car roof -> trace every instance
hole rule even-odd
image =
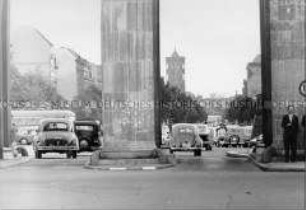
[[[67,123],[71,123],[72,121],[68,119],[58,118],[45,118],[47,119],[43,119],[39,122],[42,124],[44,124],[50,122],[60,122]]]
[[[75,124],[90,124],[99,125],[97,122],[93,121],[75,121]]]
[[[191,127],[196,127],[196,125],[191,123],[179,123],[175,124],[171,127],[175,127],[186,126],[191,126],[189,127],[193,126]]]

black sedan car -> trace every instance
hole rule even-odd
[[[102,146],[103,142],[103,136],[102,132],[101,125],[98,121],[75,121],[75,131],[76,135],[78,138],[80,147],[80,151],[93,151],[98,149]]]

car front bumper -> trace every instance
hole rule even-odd
[[[40,151],[78,151],[79,149],[79,147],[75,146],[37,146],[35,149],[35,150]]]

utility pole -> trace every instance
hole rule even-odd
[[[3,159],[3,147],[8,145],[9,139],[10,129],[10,125],[9,120],[10,122],[9,97],[9,74],[8,70],[9,64],[9,0],[0,0],[0,159]]]

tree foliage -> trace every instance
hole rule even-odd
[[[204,108],[200,106],[199,102],[191,97],[180,91],[180,90],[165,83],[161,78],[159,88],[160,86],[160,106],[161,118],[164,123],[170,120],[174,123],[193,123],[202,122],[207,120],[207,114],[204,109]]]
[[[45,102],[51,104],[55,101],[59,101],[63,98],[57,93],[56,89],[51,86],[50,82],[43,78],[43,76],[39,74],[33,73],[28,72],[28,73],[22,75],[14,65],[10,65],[10,76],[11,80],[10,91],[10,97],[11,101],[18,102],[40,102],[38,103]]]
[[[83,106],[77,107],[72,110],[76,113],[76,115],[78,120],[97,120],[102,121],[102,108],[98,106],[100,105],[98,103],[102,101],[102,92],[98,87],[94,85],[90,85],[82,92],[76,97],[76,100],[83,102]]]
[[[230,122],[234,122],[238,121],[239,124],[251,124],[257,111],[258,107],[258,105],[255,100],[246,96],[239,95],[241,96],[237,96],[230,104],[230,106],[226,111],[226,119]]]

